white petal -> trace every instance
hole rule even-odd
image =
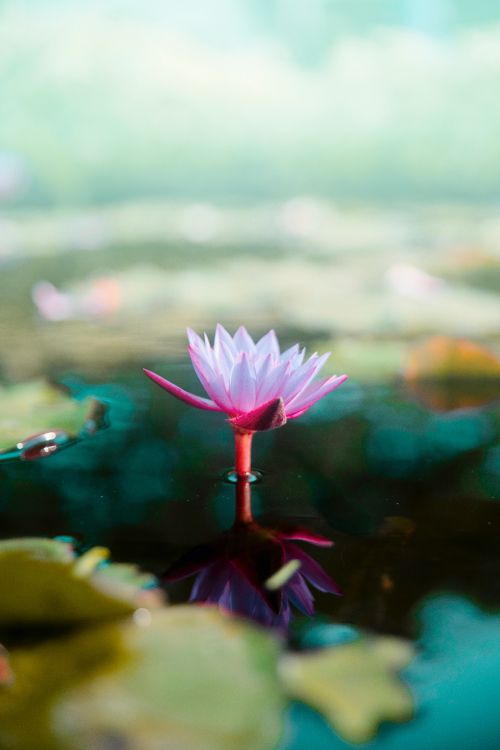
[[[215,373],[208,363],[190,346],[189,351],[193,366],[199,379],[209,396],[225,411],[232,413],[233,410],[223,383],[222,375]]]
[[[294,399],[293,403],[288,404],[286,408],[287,416],[292,418],[307,409],[324,396],[339,386],[346,380],[347,376],[342,375],[340,376],[332,376],[328,378],[316,381],[312,383],[306,388],[303,391],[298,398]]]
[[[286,403],[293,398],[307,385],[314,376],[316,371],[315,366],[318,358],[316,354],[313,354],[309,360],[298,368],[292,371],[286,384],[282,395]]]
[[[274,330],[271,330],[266,334],[257,342],[256,346],[256,350],[259,355],[266,356],[271,353],[276,358],[280,356],[279,343],[276,334]]]
[[[228,388],[225,383],[222,374],[218,373],[210,383],[211,398],[224,409],[227,413],[231,414],[235,411],[233,407]]]
[[[331,354],[328,352],[319,357],[316,353],[311,356],[308,361],[297,370],[290,378],[290,380],[286,387],[283,397],[288,408],[301,394],[320,370]]]
[[[249,360],[248,354],[243,353],[240,360],[234,366],[231,374],[230,391],[230,395],[233,406],[240,412],[244,412],[251,411],[255,406],[256,386]]]
[[[233,339],[236,350],[240,352],[245,352],[252,355],[255,351],[255,345],[252,339],[244,326],[240,326],[237,331]]]
[[[282,362],[291,360],[298,354],[299,350],[299,345],[295,344],[281,354],[280,358]]]
[[[210,342],[206,333],[204,335],[204,341],[202,345],[203,347],[202,353],[205,359],[210,365],[215,372],[217,372],[219,368],[213,351]]]
[[[299,367],[302,365],[304,358],[306,350],[305,347],[293,357],[292,361],[292,365],[294,369]]]
[[[234,357],[226,344],[220,339],[222,338],[216,336],[214,343],[214,349],[213,354],[215,362],[216,368],[223,376],[225,384],[229,387],[230,379],[230,375],[235,361]]]
[[[260,383],[262,383],[268,376],[271,371],[275,366],[276,360],[272,354],[269,354],[262,358],[258,358],[254,361],[256,382],[257,382],[257,390]]]
[[[191,328],[187,328],[187,333],[189,344],[197,350],[203,347],[203,341],[199,335]]]
[[[273,368],[265,378],[259,379],[257,399],[257,403],[260,405],[272,399],[280,397],[285,383],[289,375],[290,370],[290,366],[288,362],[283,362]]]
[[[229,351],[234,355],[236,355],[236,349],[233,340],[231,336],[227,331],[221,324],[217,324],[216,329],[214,340],[214,349],[217,342],[223,342],[226,346]]]

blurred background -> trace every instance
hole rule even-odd
[[[471,339],[496,347],[500,338],[500,145],[500,6],[490,0],[190,0],[181,3],[159,0],[1,0],[0,5],[0,84],[3,97],[0,124],[0,373],[9,382],[64,368],[94,374],[184,356],[184,326],[210,330],[216,320],[231,327],[244,323],[257,334],[274,325],[284,336],[334,350],[334,370],[380,379],[405,369],[413,346],[431,334]]]
[[[242,323],[257,337],[274,326],[284,347],[299,341],[313,351],[334,353],[322,372],[350,374],[346,384],[285,428],[256,436],[253,463],[264,475],[253,491],[253,513],[262,527],[301,526],[333,539],[335,547],[315,550],[318,563],[338,582],[344,596],[317,595],[318,624],[335,622],[413,638],[421,631],[414,612],[438,592],[453,592],[497,613],[500,603],[500,417],[500,1],[481,0],[0,0],[0,537],[72,535],[81,552],[94,544],[108,546],[115,560],[132,561],[159,575],[186,550],[217,540],[234,524],[233,487],[221,480],[233,457],[232,434],[221,416],[193,409],[165,394],[142,375],[145,366],[200,394],[202,390],[187,362],[185,327],[211,333],[217,321],[233,332]],[[417,667],[415,685],[427,684],[430,697],[414,724],[416,747],[429,746],[500,747],[492,674],[498,675],[498,620],[453,599],[429,609],[438,644],[424,636],[423,681]],[[312,715],[292,717],[289,747],[334,747],[329,740],[313,742]],[[186,601],[191,585],[183,581],[168,588],[171,602]],[[120,735],[102,735],[102,747],[120,744]],[[66,394],[47,385],[47,380],[65,386]]]

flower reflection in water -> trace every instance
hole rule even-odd
[[[193,548],[169,568],[164,577],[165,582],[172,582],[196,575],[189,601],[213,604],[237,614],[249,617],[264,625],[286,629],[292,616],[292,606],[304,614],[310,616],[314,615],[314,599],[308,584],[321,591],[337,595],[341,593],[338,586],[313,558],[295,543],[299,541],[322,547],[330,547],[334,543],[330,540],[301,528],[269,528],[261,526],[253,520],[251,509],[251,486],[247,478],[241,477],[235,486],[236,496],[236,519],[233,527],[212,543]]]

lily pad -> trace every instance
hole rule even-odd
[[[121,564],[105,564],[109,553],[105,548],[93,548],[78,558],[70,543],[49,539],[25,538],[0,542],[0,625],[28,625],[32,624],[57,625],[81,623],[130,614],[138,607],[158,606],[163,601],[159,590],[147,587],[155,583],[152,576],[140,572],[133,566]]]
[[[64,433],[70,437],[77,437],[95,417],[101,407],[95,399],[89,398],[79,401],[71,398],[68,393],[43,381],[36,381],[0,387],[0,451],[6,451],[24,442],[32,436],[47,432]]]
[[[154,613],[144,626],[132,620],[103,625],[34,647],[13,649],[11,658],[16,677],[15,685],[0,693],[0,747],[19,750],[87,750],[91,748],[125,747],[132,750],[273,750],[281,735],[285,700],[277,672],[279,643],[273,636],[254,626],[222,614],[217,609],[188,606],[176,606]]]
[[[499,399],[500,359],[496,352],[476,342],[466,339],[455,339],[444,336],[435,336],[414,347],[407,356],[404,374],[408,388],[422,401],[431,408],[440,411],[451,411],[456,409],[475,408]]]
[[[349,742],[358,743],[367,741],[373,737],[382,721],[402,722],[411,718],[413,711],[412,697],[407,687],[399,678],[396,673],[410,662],[413,655],[412,648],[404,641],[393,638],[382,637],[378,638],[360,638],[354,642],[310,652],[286,655],[282,658],[280,673],[290,696],[310,705],[324,715],[334,729]]]
[[[444,336],[435,336],[425,341],[412,349],[407,359],[405,373],[407,380],[413,380],[429,378],[439,379],[500,378],[500,359],[494,351],[474,341],[466,339],[455,339]]]

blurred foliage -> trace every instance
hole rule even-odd
[[[112,614],[122,620],[48,637],[35,630],[35,640],[25,646],[10,630],[6,636],[10,646],[9,664],[2,651],[0,695],[0,745],[6,750],[31,750],[35,744],[40,750],[73,749],[104,746],[110,738],[135,750],[169,746],[172,750],[238,748],[272,750],[282,734],[282,715],[288,690],[317,705],[317,691],[326,691],[319,708],[327,712],[333,725],[354,740],[374,731],[381,716],[400,720],[408,715],[406,689],[384,673],[401,667],[411,652],[401,643],[395,651],[406,658],[394,662],[395,644],[390,640],[378,639],[374,645],[368,645],[363,660],[347,646],[324,650],[325,667],[319,676],[310,666],[316,660],[308,655],[283,656],[283,645],[275,635],[209,607],[182,606],[153,611],[118,606],[106,612],[96,598],[91,620]],[[1,602],[14,608],[14,616],[2,617],[2,626],[14,622],[25,627],[41,623],[32,618],[39,587],[45,602],[53,607],[53,616],[40,621],[55,625],[67,624],[66,607],[75,594],[75,582],[63,577],[53,564],[67,564],[71,551],[65,543],[29,539],[5,543],[0,558],[10,555],[11,566],[0,577],[12,576],[18,589],[1,590]],[[357,682],[374,676],[366,666],[366,656],[372,652],[377,678],[365,692],[366,704],[360,712],[356,695],[346,696],[339,715],[334,681],[341,675]],[[34,552],[29,565],[34,586],[32,608],[19,609],[18,600],[22,598],[22,580],[27,571],[21,554],[27,550]],[[96,551],[92,550],[71,564],[76,576]],[[89,619],[86,610],[73,609],[71,620],[81,624]],[[372,705],[381,703],[380,685],[387,696],[386,707],[374,711]],[[353,711],[360,717],[355,727],[343,718]],[[21,720],[29,712],[30,722]],[[133,612],[133,618],[122,619]]]
[[[76,749],[103,746],[109,737],[135,750],[162,747],[177,749],[202,748],[217,750],[224,748],[266,749],[275,747],[281,731],[281,710],[285,703],[276,672],[278,645],[271,636],[247,624],[231,620],[210,609],[176,607],[154,614],[143,624],[127,621],[87,629],[67,636],[45,641],[36,646],[14,648],[11,653],[12,667],[17,679],[11,688],[0,693],[0,738],[4,749],[32,750],[34,744],[44,750],[62,747]],[[28,710],[30,722],[19,720]]]
[[[0,643],[0,686],[6,685],[11,683],[12,679],[12,673],[10,667],[8,656],[3,646]]]
[[[404,689],[394,673],[406,666],[412,659],[414,653],[407,643],[394,639],[380,638],[369,640],[360,640],[341,646],[324,649],[308,654],[291,654],[286,656],[281,666],[281,673],[290,694],[316,708],[347,741],[357,743],[366,742],[375,735],[378,725],[383,721],[402,721],[410,719],[413,712],[413,702],[410,692]]]
[[[154,589],[144,590],[146,585],[154,585],[154,577],[141,574],[134,566],[114,563],[104,564],[110,552],[102,548],[92,548],[79,557],[75,555],[71,544],[56,540],[23,538],[0,542],[0,626],[25,624],[58,625],[91,622],[132,613],[140,603],[158,607],[162,600],[161,592]]]
[[[86,427],[92,423],[99,410],[97,403],[91,397],[77,402],[61,389],[41,381],[33,381],[25,383],[0,387],[0,451],[13,448],[27,439],[40,433],[62,431],[72,438],[85,432]]]
[[[411,689],[415,700],[416,714],[412,722],[397,728],[386,727],[365,746],[369,750],[420,750],[424,747],[446,750],[461,748],[476,750],[498,746],[500,742],[498,721],[499,699],[497,687],[500,658],[499,639],[500,618],[498,614],[485,613],[466,600],[449,596],[440,596],[424,603],[419,609],[418,617],[421,633],[416,645],[417,656],[402,674]],[[288,733],[279,750],[301,750],[306,747],[310,750],[348,750],[351,744],[334,735],[321,717],[303,706],[294,706],[289,717]]]
[[[469,340],[456,340],[442,336],[438,336],[428,340],[418,347],[414,347],[408,356],[405,371],[405,377],[410,381],[425,379],[467,380],[476,378],[481,381],[491,377],[500,381],[500,358],[492,351]]]

